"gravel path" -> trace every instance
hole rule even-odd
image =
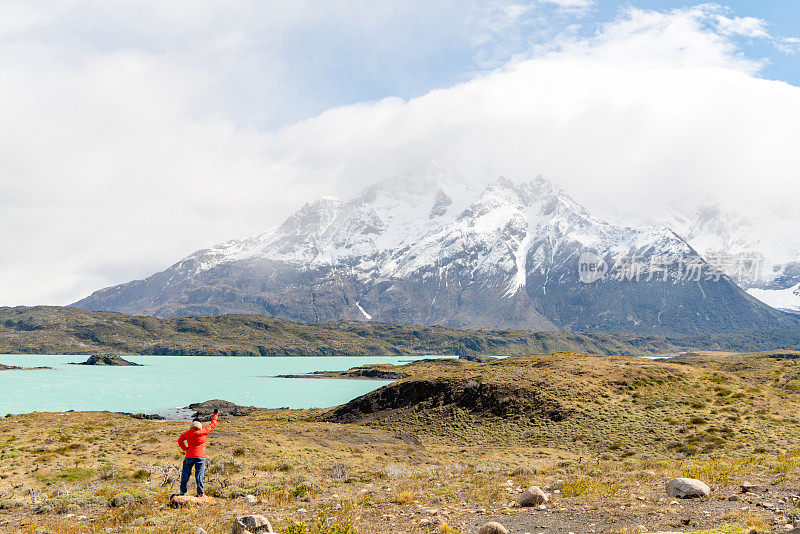
[[[748,518],[763,517],[763,527],[769,532],[786,532],[792,529],[788,526],[797,510],[794,504],[800,502],[798,491],[792,488],[774,486],[754,492],[742,493],[731,488],[716,491],[711,497],[702,499],[639,498],[626,504],[607,502],[594,505],[576,504],[567,499],[554,498],[545,509],[529,508],[513,508],[502,513],[489,511],[469,514],[461,520],[465,532],[477,532],[481,525],[490,521],[496,521],[502,524],[513,534],[564,533],[599,533],[617,531],[625,529],[647,532],[667,531],[674,532],[688,532],[737,523],[745,523]],[[728,500],[731,495],[735,495],[734,500]]]

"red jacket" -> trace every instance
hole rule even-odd
[[[206,454],[206,437],[216,426],[218,415],[214,414],[210,423],[200,430],[191,428],[179,436],[178,443],[187,458],[205,458]]]

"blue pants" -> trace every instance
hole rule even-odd
[[[203,487],[205,468],[205,458],[190,458],[186,457],[184,458],[180,485],[180,493],[182,494],[187,492],[187,486],[193,465],[195,468],[195,477],[198,495],[204,494],[204,485]]]

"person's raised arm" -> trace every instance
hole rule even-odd
[[[207,434],[214,430],[214,427],[215,429],[218,418],[218,409],[215,408],[213,412],[212,418],[210,423],[206,426],[203,428],[202,432],[203,434]]]
[[[178,438],[178,443],[179,447],[183,450],[184,454],[187,451],[189,447],[187,441],[186,443],[186,439],[188,432],[189,431],[182,433]]]

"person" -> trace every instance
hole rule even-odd
[[[196,489],[198,498],[204,496],[204,482],[206,447],[207,435],[215,429],[218,416],[218,409],[214,409],[212,418],[210,424],[204,427],[201,422],[196,420],[191,423],[190,429],[181,434],[178,439],[178,444],[185,454],[182,471],[180,485],[180,494],[184,495],[187,491],[188,482],[193,466],[195,470]]]

